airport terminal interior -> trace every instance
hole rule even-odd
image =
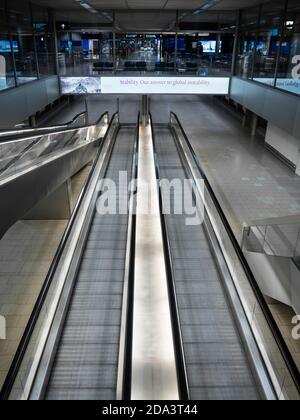
[[[242,400],[300,400],[300,0],[0,0],[0,400],[15,400],[167,401]]]

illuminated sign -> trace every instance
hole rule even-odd
[[[223,78],[215,77],[61,77],[61,88],[63,94],[97,94],[101,93],[106,94],[140,94],[144,95],[153,94],[197,94],[220,95],[227,95],[229,91],[229,83],[230,79],[227,77]]]
[[[300,79],[284,78],[278,78],[276,81],[276,87],[283,90],[299,95],[300,93]],[[274,87],[274,79],[270,78],[254,78],[253,80],[258,82],[261,83]]]
[[[56,27],[57,31],[68,31],[70,28],[70,26],[69,22],[65,22],[65,21],[63,22],[56,22]]]
[[[119,94],[195,94],[226,95],[229,91],[229,78],[207,77],[127,77],[102,77],[102,93]]]
[[[34,29],[38,31],[46,31],[48,28],[48,24],[44,22],[37,22],[33,24]]]
[[[61,85],[61,90],[63,94],[77,95],[86,94],[97,94],[101,93],[101,77],[60,77]]]

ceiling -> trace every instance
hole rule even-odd
[[[65,20],[77,24],[100,23],[111,23],[112,19],[107,18],[108,15],[104,16],[102,12],[108,12],[111,17],[114,10],[116,22],[120,30],[129,31],[147,31],[154,30],[161,31],[170,30],[176,25],[176,11],[180,10],[179,16],[182,20],[189,21],[221,23],[235,22],[235,11],[241,9],[268,2],[271,0],[221,0],[210,7],[205,12],[195,15],[191,14],[209,1],[207,0],[82,0],[82,2],[87,3],[100,13],[94,14],[86,10],[80,5],[79,0],[32,0],[32,2],[46,8],[51,8],[57,10],[57,20]]]
[[[199,8],[204,4],[207,3],[207,0],[86,0],[87,3],[99,10],[150,10],[148,9],[157,10],[195,10]],[[212,6],[210,10],[237,10],[253,6],[257,4],[269,2],[271,0],[221,0],[216,6]],[[38,4],[42,6],[49,7],[59,10],[63,9],[66,10],[80,10],[81,6],[74,0],[33,0],[33,3]]]

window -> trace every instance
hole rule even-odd
[[[37,53],[38,67],[40,77],[46,76],[50,75],[55,74],[56,67],[55,60],[56,60],[54,51],[55,49],[53,39],[53,29],[49,18],[49,14],[47,10],[32,4],[32,12],[33,26],[35,38],[35,45]]]
[[[11,42],[7,24],[6,13],[4,6],[4,0],[0,0],[0,91],[15,86],[15,81],[13,61],[12,50],[17,48],[17,45]]]
[[[14,51],[18,84],[22,84],[37,79],[37,67],[34,43],[34,39],[31,18],[31,13],[29,3],[10,0],[8,4],[11,30],[13,42],[15,46]]]
[[[283,38],[281,44],[278,71],[278,77],[276,81],[276,87],[282,89],[289,91],[293,93],[300,94],[300,70],[294,74],[297,63],[300,63],[300,5],[298,0],[289,0],[288,5],[288,12],[285,21]]]
[[[276,66],[280,44],[282,26],[285,4],[282,0],[278,1],[276,0],[262,5],[260,14],[259,25],[259,30],[257,34],[256,41],[255,58],[253,78],[259,82],[274,86],[275,80]]]
[[[252,32],[247,32],[240,36],[238,48],[236,67],[236,75],[245,78],[251,78],[252,76],[253,64],[255,47],[256,43],[256,34]]]

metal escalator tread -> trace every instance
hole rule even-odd
[[[62,399],[91,400],[112,400],[116,398],[116,388],[120,332],[123,286],[127,233],[128,216],[116,215],[101,215],[95,212],[83,254],[73,293],[55,357],[45,397],[50,400]],[[108,169],[107,178],[114,180],[118,188],[119,171],[126,171],[129,179],[130,175],[135,132],[134,128],[120,128]]]
[[[209,244],[203,227],[187,226],[185,222],[185,215],[167,215],[166,219],[174,272],[174,278],[178,303],[179,314],[191,399],[196,400],[256,400],[261,398],[254,376],[225,293],[217,266],[211,253]],[[185,179],[186,175],[170,130],[166,128],[157,128],[155,131],[161,178],[171,180],[175,178]]]

